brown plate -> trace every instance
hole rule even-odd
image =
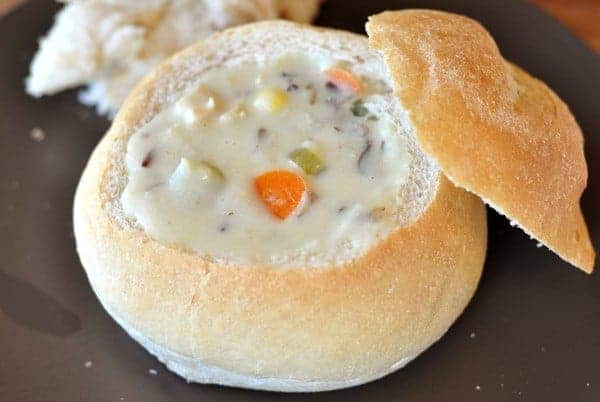
[[[170,373],[125,334],[101,308],[89,286],[74,249],[71,218],[72,199],[77,180],[91,151],[109,123],[77,103],[74,91],[36,101],[23,93],[23,81],[38,38],[49,26],[58,5],[47,0],[34,0],[0,20],[0,256],[0,402],[63,401],[228,401],[394,401],[513,401],[600,402],[600,275],[587,276],[564,263],[493,212],[489,212],[490,233],[488,258],[479,290],[467,310],[442,340],[404,369],[374,383],[352,389],[326,393],[286,395],[189,384]],[[422,1],[328,0],[317,23],[362,32],[366,16],[382,10],[417,6],[450,10],[476,17],[493,33],[506,57],[548,82],[568,103],[584,129],[591,181],[582,203],[597,249],[600,234],[600,198],[600,61],[589,49],[551,18],[524,2],[503,0],[487,1],[474,0]],[[29,132],[37,126],[45,130],[46,138],[40,142],[32,140]]]

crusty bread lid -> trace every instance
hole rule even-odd
[[[543,83],[503,59],[492,37],[480,24],[466,17],[443,12],[426,10],[407,10],[377,14],[369,19],[367,30],[371,46],[382,53],[395,82],[395,90],[408,115],[422,149],[436,161],[447,176],[456,184],[478,195],[487,203],[568,262],[589,273],[593,270],[595,255],[580,207],[579,201],[587,180],[587,168],[583,150],[583,135],[567,106]]]

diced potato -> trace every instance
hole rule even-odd
[[[254,100],[254,105],[256,108],[265,112],[272,113],[278,112],[280,110],[286,105],[288,101],[288,97],[286,93],[282,90],[278,89],[264,89],[258,92]]]
[[[204,87],[200,87],[188,95],[177,102],[175,106],[175,113],[181,117],[186,124],[191,125],[201,122],[211,117],[218,110],[218,100],[216,94],[212,91]]]
[[[246,107],[244,103],[236,103],[231,109],[221,115],[219,119],[221,123],[225,124],[235,122],[244,119],[247,115],[247,111]]]
[[[189,147],[193,140],[192,132],[193,134],[193,129],[184,124],[178,124],[169,128],[167,134],[170,136],[169,141],[173,141],[173,143],[183,147]]]
[[[182,158],[178,166],[171,176],[169,183],[171,190],[184,200],[189,201],[195,201],[204,195],[214,195],[224,180],[224,176],[220,169],[210,163],[192,160],[187,158]]]

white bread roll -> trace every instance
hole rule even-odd
[[[93,154],[78,186],[73,213],[78,252],[92,285],[107,311],[139,342],[175,372],[191,381],[279,391],[319,391],[346,387],[371,381],[403,366],[442,336],[468,303],[475,290],[483,265],[487,241],[485,211],[482,201],[451,184],[427,156],[419,150],[409,123],[401,111],[393,116],[397,132],[407,143],[412,159],[407,182],[397,189],[403,195],[397,227],[352,261],[320,266],[268,263],[238,264],[154,240],[123,209],[121,198],[129,179],[125,159],[129,139],[143,126],[172,105],[211,69],[226,70],[246,61],[269,60],[291,51],[303,54],[330,56],[352,63],[361,74],[389,78],[389,71],[380,55],[369,48],[366,37],[348,33],[281,22],[264,22],[228,30],[181,52],[153,71],[130,95],[111,128]]]
[[[210,0],[206,1],[188,0],[72,0],[56,15],[54,25],[44,38],[40,40],[39,49],[32,62],[26,84],[27,93],[36,97],[51,95],[66,89],[87,85],[80,98],[82,102],[95,106],[100,114],[114,115],[129,92],[146,73],[171,54],[207,36],[217,30],[253,21],[278,18],[287,18],[300,22],[310,22],[318,12],[319,0]]]

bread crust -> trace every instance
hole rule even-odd
[[[587,169],[583,148],[583,135],[569,109],[550,88],[518,67],[505,61],[491,36],[479,23],[466,17],[438,11],[424,10],[405,10],[396,12],[387,12],[371,17],[367,25],[371,46],[382,52],[395,81],[395,92],[408,113],[421,148],[436,161],[447,176],[457,185],[480,196],[484,201],[524,229],[528,234],[544,244],[566,261],[589,273],[593,270],[595,254],[580,207],[580,198],[587,181]]]
[[[94,290],[109,313],[134,337],[175,371],[189,380],[279,391],[316,391],[356,385],[382,376],[401,367],[442,336],[463,310],[475,291],[484,263],[487,238],[485,207],[479,198],[455,186],[439,173],[437,192],[425,212],[411,225],[397,230],[362,257],[349,264],[326,268],[281,268],[262,266],[223,266],[193,253],[154,241],[119,211],[119,199],[126,176],[123,157],[127,140],[138,128],[171,103],[209,61],[210,47],[218,49],[234,37],[246,38],[277,30],[288,33],[294,29],[324,33],[332,43],[342,42],[355,35],[279,22],[263,22],[217,34],[210,40],[182,52],[156,69],[134,90],[117,116],[113,125],[94,152],[84,172],[75,196],[74,225],[79,255]],[[223,62],[216,56],[214,64]]]
[[[303,23],[309,23],[315,19],[318,13],[321,4],[323,0],[278,0],[278,17],[280,18]]]

